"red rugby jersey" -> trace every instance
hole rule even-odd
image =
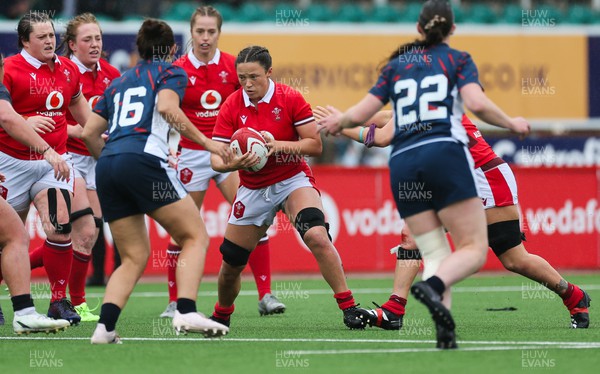
[[[210,139],[220,109],[225,100],[240,87],[235,68],[235,57],[217,49],[214,58],[206,64],[198,60],[191,51],[174,62],[174,64],[182,67],[188,75],[188,80],[184,98],[181,106],[183,111],[193,124],[206,136]],[[183,148],[202,150],[203,147],[182,136],[180,144]]]
[[[475,168],[478,168],[495,158],[498,157],[493,150],[490,145],[486,142],[481,133],[466,115],[463,115],[462,119],[462,123],[466,130],[469,140],[469,150],[475,162]]]
[[[39,115],[52,118],[56,122],[55,128],[52,132],[40,135],[58,154],[66,153],[67,131],[66,113],[72,99],[80,95],[80,74],[76,65],[67,58],[55,55],[54,70],[50,70],[47,64],[39,61],[22,49],[21,53],[5,59],[5,74],[3,82],[11,94],[14,110],[21,115],[29,117]],[[40,159],[44,157],[35,152],[31,152],[29,148],[10,137],[4,130],[0,128],[0,151],[19,159]]]
[[[259,131],[269,131],[276,140],[291,141],[297,141],[299,137],[296,127],[311,123],[314,119],[310,106],[299,92],[288,86],[270,81],[268,91],[256,108],[250,101],[243,89],[239,89],[228,98],[223,105],[217,119],[212,138],[215,140],[229,143],[232,135],[238,128],[249,127]],[[239,170],[241,185],[251,189],[260,189],[291,177],[302,171],[312,177],[312,172],[302,155],[278,154],[270,157],[263,169],[257,172],[250,172],[243,170]]]
[[[84,65],[72,54],[71,59],[77,66],[81,75],[80,80],[82,93],[92,109],[100,97],[113,79],[120,76],[120,72],[105,60],[101,58],[97,64],[97,73],[95,77],[93,71]],[[72,153],[89,156],[90,154],[85,144],[81,139],[73,138],[68,138],[67,143],[67,150]],[[68,125],[77,125],[77,123],[69,111],[67,113],[67,121]]]

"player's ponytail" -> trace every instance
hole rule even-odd
[[[272,59],[270,54],[267,48],[259,46],[249,46],[240,51],[237,57],[235,62],[235,66],[241,63],[255,62],[259,63],[267,72],[272,66]]]
[[[145,60],[156,59],[163,61],[168,60],[174,52],[175,40],[173,32],[170,26],[163,21],[155,19],[146,19],[140,28],[137,36],[136,43],[140,57]]]
[[[450,33],[454,24],[454,15],[450,3],[446,0],[427,0],[423,6],[418,20],[418,24],[423,31],[425,38],[416,40],[412,42],[402,45],[391,53],[387,60],[383,61],[379,67],[380,71],[391,61],[395,59],[404,53],[412,51],[417,48],[427,48],[441,43]]]

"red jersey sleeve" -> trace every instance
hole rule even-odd
[[[229,143],[232,135],[237,129],[236,122],[234,117],[236,112],[233,108],[238,100],[236,100],[240,95],[236,92],[225,100],[219,112],[213,131],[212,140]]]
[[[289,94],[289,104],[292,109],[292,122],[295,128],[296,127],[311,123],[314,119],[311,107],[300,93],[294,90],[293,93]]]

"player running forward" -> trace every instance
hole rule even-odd
[[[478,271],[484,263],[488,246],[484,212],[477,194],[471,158],[466,147],[468,140],[465,129],[460,122],[465,106],[488,123],[512,129],[521,134],[528,134],[529,124],[522,118],[511,119],[486,97],[479,83],[477,68],[468,54],[449,47],[447,43],[455,28],[453,12],[448,1],[428,0],[423,6],[416,27],[422,39],[402,46],[391,55],[376,84],[362,100],[343,114],[334,108],[334,112],[320,122],[325,133],[338,134],[343,128],[361,125],[383,107],[388,101],[392,102],[397,130],[390,159],[390,172],[391,186],[399,213],[413,233],[425,260],[424,281],[412,286],[411,291],[416,298],[428,307],[436,326],[438,348],[456,348],[454,323],[447,300],[443,301],[442,296],[455,283]],[[405,192],[420,187],[425,194],[429,193],[431,198],[421,199]],[[444,227],[452,234],[456,249],[453,253],[447,243]]]
[[[540,283],[560,296],[570,315],[572,328],[589,328],[590,296],[579,287],[566,281],[543,257],[528,253],[522,242],[524,235],[520,229],[517,186],[513,173],[508,164],[498,157],[469,118],[465,114],[461,119],[469,138],[469,150],[474,159],[476,180],[484,206],[488,228],[488,239],[490,247],[506,269]],[[371,312],[370,325],[388,329],[397,329],[401,328],[408,291],[420,267],[420,254],[413,239],[408,230],[404,230],[401,244],[397,249],[397,264],[394,279],[393,292],[388,301]],[[363,142],[368,146],[374,145],[384,147],[390,144],[394,134],[394,128],[391,111],[379,112],[374,122],[375,127],[344,130],[344,134],[355,140]],[[324,108],[316,108],[315,114],[325,115]]]
[[[191,16],[190,25],[192,49],[187,54],[173,63],[182,67],[188,75],[187,87],[181,108],[193,124],[207,137],[211,137],[218,113],[222,104],[234,91],[240,87],[235,68],[235,57],[218,49],[218,42],[221,34],[222,16],[216,9],[210,6],[200,6]],[[200,210],[210,181],[214,180],[225,199],[232,204],[239,184],[239,177],[237,172],[220,173],[212,169],[210,163],[210,153],[201,146],[183,136],[180,143],[181,149],[178,165],[178,177]],[[266,315],[284,312],[286,307],[271,292],[270,250],[268,238],[265,234],[249,257],[249,264],[254,276],[259,298],[258,307],[260,315]],[[169,260],[167,264],[168,272],[169,304],[160,317],[173,317],[176,308],[177,288],[175,276],[176,264],[181,248],[172,239],[167,250]]]
[[[17,28],[20,53],[5,59],[5,70],[4,83],[11,95],[15,111],[26,118],[29,125],[33,126],[45,141],[70,164],[70,156],[66,150],[67,132],[66,112],[70,112],[79,123],[85,123],[90,113],[90,109],[80,90],[80,75],[77,66],[68,59],[55,54],[56,40],[53,24],[45,13],[31,12],[21,17]],[[47,272],[51,291],[51,299],[48,313],[50,317],[69,320],[73,324],[77,324],[81,319],[66,296],[66,289],[70,275],[73,258],[70,216],[74,175],[64,180],[55,179],[53,170],[36,151],[25,146],[8,136],[6,132],[0,129],[0,168],[7,178],[4,187],[7,191],[7,201],[25,222],[32,199],[38,212],[47,238],[37,253]]]
[[[102,210],[121,255],[122,263],[111,276],[107,286],[98,324],[91,339],[94,344],[120,343],[120,339],[115,330],[117,320],[146,265],[150,252],[150,244],[145,222],[145,213],[156,221],[183,247],[180,256],[182,265],[177,268],[178,291],[177,310],[173,319],[173,326],[178,331],[200,332],[207,337],[225,335],[229,328],[207,318],[196,312],[196,300],[208,242],[208,235],[197,208],[176,176],[176,171],[168,165],[169,146],[168,141],[175,128],[187,137],[229,161],[231,152],[227,146],[208,139],[193,126],[179,107],[184,95],[187,77],[183,69],[168,63],[176,49],[173,32],[165,22],[148,18],[142,25],[137,36],[137,45],[141,61],[112,83],[99,100],[89,121],[84,128],[83,138],[91,154],[97,159],[97,188]],[[108,129],[109,135],[106,146],[101,136]]]
[[[13,330],[16,334],[42,332],[55,332],[63,330],[70,325],[69,321],[61,319],[52,319],[36,312],[30,292],[30,270],[28,257],[29,237],[18,215],[5,200],[4,187],[0,184],[0,239],[0,283],[4,279],[8,287],[14,312],[13,321]],[[70,174],[69,165],[31,128],[19,114],[14,111],[9,94],[4,85],[0,82],[0,126],[14,139],[43,155],[45,162],[49,163],[57,179],[67,179]],[[3,58],[0,53],[0,81],[4,78]],[[4,183],[5,179],[4,175],[0,174],[0,183]],[[0,325],[4,323],[3,315]]]
[[[224,103],[219,114],[212,138],[229,144],[234,132],[239,128],[248,127],[265,133],[270,154],[286,153],[300,156],[281,160],[277,156],[270,157],[265,166],[258,173],[244,170],[258,163],[259,157],[249,152],[228,162],[222,162],[216,155],[211,156],[212,167],[219,172],[239,171],[241,184],[238,190],[226,230],[224,240],[220,247],[223,259],[218,279],[218,301],[211,319],[229,325],[235,302],[241,288],[241,274],[252,251],[272,223],[278,210],[282,210],[294,225],[318,262],[322,275],[332,289],[339,307],[343,312],[345,324],[351,328],[364,328],[364,310],[357,307],[351,292],[348,288],[339,254],[329,238],[320,196],[311,170],[302,156],[318,156],[322,150],[322,143],[310,107],[300,93],[290,87],[271,81],[272,61],[268,49],[257,46],[244,48],[238,55],[235,64],[238,78],[243,89],[235,92]]]

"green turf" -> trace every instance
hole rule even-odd
[[[124,341],[123,345],[93,346],[88,343],[95,324],[85,323],[56,335],[39,334],[22,337],[13,336],[10,324],[0,327],[0,367],[2,373],[40,372],[119,373],[174,373],[183,371],[209,373],[276,373],[299,372],[341,373],[364,372],[381,373],[383,369],[409,373],[510,373],[534,370],[562,372],[595,372],[600,362],[600,324],[595,318],[595,309],[591,309],[591,327],[586,330],[569,330],[569,315],[559,298],[520,276],[477,276],[459,284],[453,296],[453,313],[457,326],[459,351],[438,351],[434,349],[434,329],[426,308],[410,299],[404,328],[399,331],[386,331],[374,328],[358,331],[347,330],[342,322],[342,316],[324,282],[320,280],[275,280],[272,285],[288,308],[285,314],[262,317],[258,315],[253,282],[243,282],[244,293],[238,298],[229,336],[219,340],[202,339],[199,335],[175,336],[168,321],[157,317],[166,305],[166,290],[164,284],[140,284],[120,318],[117,329]],[[351,278],[349,282],[357,300],[365,307],[373,301],[383,304],[389,295],[392,280]],[[567,276],[569,280],[586,287],[593,300],[600,300],[600,274]],[[214,283],[204,282],[198,304],[201,312],[209,313],[216,300]],[[102,288],[90,288],[88,302],[92,307],[98,303]],[[5,294],[0,299],[7,321],[13,320],[10,304]],[[487,308],[502,308],[515,307],[515,311],[486,311]],[[47,305],[47,300],[38,300],[38,312]],[[41,293],[45,286],[38,285],[33,288]],[[154,340],[130,340],[142,338]]]

